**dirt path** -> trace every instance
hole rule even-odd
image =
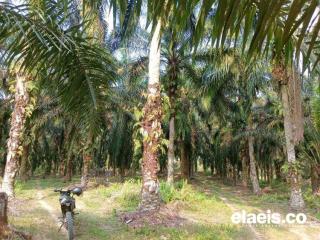
[[[214,195],[220,199],[226,206],[232,210],[232,212],[236,212],[241,210],[234,204],[230,201],[229,200],[225,195],[220,192],[214,190],[212,184],[212,182],[208,184],[204,183],[207,182],[207,179],[204,180],[200,181],[196,184],[199,186],[200,185],[203,189],[206,194]],[[266,239],[253,225],[249,224],[247,225],[250,231],[253,235],[255,240],[264,240]]]
[[[220,199],[234,212],[241,210],[243,210],[239,208],[239,201],[244,205],[251,206],[246,199],[239,194],[236,194],[242,191],[226,191],[225,188],[229,188],[218,183],[208,185],[207,183],[204,187],[206,190],[211,192]],[[297,239],[310,240],[320,240],[320,236],[318,234],[317,238],[313,233],[316,229],[320,230],[320,225],[319,221],[311,221],[309,220],[306,224],[302,225],[294,226],[284,226],[285,230],[293,234]],[[248,225],[251,231],[254,235],[256,240],[263,240],[268,238],[264,235],[266,234],[261,233],[252,225]],[[255,207],[253,208],[259,212],[265,212],[265,210]],[[228,195],[234,195],[235,199],[231,199],[233,198]],[[233,201],[236,199],[238,201]]]
[[[256,240],[263,240],[265,239],[261,233],[259,233],[253,225],[249,224],[248,226],[250,230],[253,234]],[[220,199],[234,212],[238,211],[241,209],[236,208],[226,197],[219,195],[218,194],[219,199]]]
[[[39,204],[44,210],[48,212],[48,213],[51,217],[52,222],[57,226],[57,229],[59,229],[61,225],[61,224],[59,221],[59,217],[56,213],[54,209],[45,199],[45,197],[41,189],[39,182],[38,181],[36,186],[38,191],[37,192],[37,200]],[[60,230],[60,232],[67,236],[67,232],[65,228],[63,226]]]

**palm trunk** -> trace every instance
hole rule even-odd
[[[271,174],[271,169],[270,171],[271,168],[269,162],[267,165],[267,173],[266,171],[267,175],[266,178],[267,176],[267,181],[270,186],[272,180],[271,177],[272,179]]]
[[[143,122],[142,124],[144,132],[142,167],[142,184],[140,208],[141,211],[156,210],[160,208],[160,187],[157,175],[158,167],[158,151],[161,132],[161,122],[162,114],[161,107],[160,84],[160,37],[161,21],[159,19],[151,41],[149,57],[149,73],[148,92],[147,101],[143,109],[144,113]]]
[[[281,173],[281,169],[282,165],[279,159],[278,159],[274,161],[275,173],[276,179],[279,180],[283,181],[284,180],[282,175]]]
[[[170,184],[172,184],[174,180],[174,158],[175,160],[174,147],[175,129],[175,118],[173,115],[170,119],[169,126],[169,137],[168,156],[168,161],[167,168],[168,172],[167,177],[167,182]]]
[[[66,163],[64,158],[60,158],[59,171],[59,175],[60,177],[64,177],[65,175],[65,167]]]
[[[92,160],[92,157],[90,153],[85,152],[83,155],[83,163],[82,170],[81,183],[81,187],[85,189],[87,187],[89,180],[89,174],[90,164]]]
[[[206,173],[207,171],[207,164],[205,159],[202,159],[202,163],[204,172]]]
[[[236,186],[237,184],[237,169],[236,165],[233,165],[232,168],[232,173],[233,181],[233,185]]]
[[[21,158],[21,165],[19,174],[22,181],[27,181],[29,178],[28,172],[29,168],[29,158],[28,160],[29,154],[29,144],[27,144],[23,146],[23,154]]]
[[[66,155],[67,157],[67,166],[65,179],[66,181],[70,181],[72,180],[73,170],[73,161],[74,157],[71,150],[73,146],[73,140],[71,140],[70,148],[68,151]],[[70,131],[68,135],[67,134],[67,139],[69,139]]]
[[[287,155],[289,166],[289,177],[291,188],[290,203],[290,207],[295,210],[299,210],[304,208],[304,203],[299,182],[299,175],[294,166],[296,162],[296,156],[295,149],[294,136],[293,131],[294,131],[290,114],[290,108],[289,101],[288,88],[286,84],[281,84],[280,86],[284,118],[284,125],[286,144]]]
[[[247,187],[248,187],[248,171],[247,156],[247,152],[246,148],[243,152],[243,155],[240,157],[242,157],[241,161],[242,165],[242,173],[241,171],[242,179],[242,186]]]
[[[215,168],[214,163],[214,159],[210,159],[210,170],[211,176],[214,176]],[[191,167],[190,170],[192,169]],[[190,172],[191,174],[191,171]]]
[[[271,161],[270,166],[270,178],[271,182],[269,183],[272,183],[274,178],[274,174],[273,165]]]
[[[197,167],[196,168],[197,162],[197,158],[195,153],[196,143],[196,131],[194,126],[192,124],[191,129],[191,148],[192,156],[190,162],[190,178],[193,178],[195,174]]]
[[[248,138],[249,157],[250,165],[250,177],[253,189],[253,192],[256,194],[261,194],[261,190],[260,188],[258,179],[257,174],[256,164],[254,150],[254,137],[250,135]],[[253,126],[252,125],[252,119],[250,115],[248,123],[249,130],[252,130]]]
[[[175,104],[176,98],[177,83],[178,79],[179,68],[177,68],[177,58],[175,53],[175,49],[176,43],[173,39],[173,43],[171,46],[171,54],[172,54],[169,59],[169,84],[168,93],[170,108],[169,134],[168,156],[167,169],[168,170],[167,175],[167,183],[172,184],[174,180],[174,169],[175,151],[174,147],[175,135],[175,119],[176,111],[175,113],[176,108]],[[174,36],[171,32],[171,38],[174,39]]]
[[[59,146],[58,148],[59,164],[58,169],[58,173],[60,177],[64,177],[65,175],[65,170],[66,166],[65,157],[64,148],[63,146]]]
[[[18,171],[19,165],[19,148],[21,143],[21,139],[23,135],[24,128],[26,117],[26,108],[29,101],[29,96],[26,87],[26,78],[23,76],[17,75],[16,81],[15,94],[15,103],[13,111],[11,118],[11,125],[9,135],[9,139],[7,145],[7,154],[5,170],[2,185],[2,191],[6,192],[9,197],[14,197],[14,184],[16,175]]]
[[[52,165],[50,175],[54,177],[56,177],[56,161],[58,160],[54,159],[52,163]]]
[[[72,156],[68,156],[67,161],[67,166],[65,180],[67,181],[71,181],[72,179],[72,167],[73,169],[72,162]]]
[[[181,145],[181,174],[183,179],[189,181],[190,176],[189,169],[189,156],[188,156],[186,147],[184,142],[182,140]]]
[[[303,138],[303,119],[301,99],[301,83],[297,74],[293,72],[295,71],[289,72],[281,62],[273,68],[272,73],[273,77],[279,82],[281,98],[282,102],[284,119],[284,128],[286,143],[286,150],[289,167],[288,177],[287,178],[290,183],[291,188],[290,203],[290,207],[294,210],[300,210],[304,207],[304,203],[299,182],[299,174],[296,168],[296,160],[295,145],[299,143]]]

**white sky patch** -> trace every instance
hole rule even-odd
[[[11,0],[7,2],[10,2],[15,5],[20,5],[25,4],[27,3],[23,0]]]
[[[109,4],[106,4],[103,8],[103,20],[107,23],[108,29],[107,28],[108,32],[106,33],[110,34],[114,29],[113,13],[112,9],[111,9]]]
[[[105,3],[107,4],[103,7],[103,20],[107,23],[108,29],[108,34],[112,33],[114,30],[114,14],[113,10],[110,6],[109,3]],[[139,24],[141,28],[145,29],[147,22],[147,7],[145,3],[143,3],[139,20]],[[150,24],[146,30],[146,31],[150,33],[152,25]]]
[[[310,24],[308,28],[310,32],[311,30],[312,32],[312,30],[316,24],[317,23],[316,19],[318,16],[320,12],[320,10],[318,6],[315,10],[315,12],[314,12],[312,17],[311,18]]]

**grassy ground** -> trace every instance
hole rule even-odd
[[[252,196],[247,190],[224,185],[208,177],[200,176],[189,185],[178,181],[173,188],[161,182],[161,192],[163,200],[167,203],[176,207],[181,215],[186,221],[182,226],[174,228],[164,227],[154,227],[148,226],[138,229],[131,228],[119,221],[118,213],[131,211],[137,208],[139,202],[140,180],[128,179],[123,183],[112,182],[108,187],[101,186],[89,190],[76,199],[77,210],[80,214],[76,216],[76,239],[82,240],[93,239],[159,239],[163,240],[170,239],[193,239],[197,240],[218,239],[256,239],[257,235],[248,226],[232,224],[230,218],[235,209],[242,209],[252,212],[257,212],[269,209],[283,213],[288,211],[287,205],[288,191],[281,185],[273,187],[278,191],[259,197]],[[64,233],[58,231],[57,218],[60,214],[58,195],[52,191],[54,188],[67,186],[61,179],[51,178],[47,179],[34,179],[25,183],[17,182],[17,200],[11,204],[10,223],[18,229],[31,233],[35,239],[65,239]],[[320,227],[305,227],[297,233],[289,227],[262,227],[256,226],[256,230],[267,239],[301,239],[301,234],[305,234],[310,239],[317,239]],[[309,214],[315,214],[314,207],[315,202],[310,200],[308,204]],[[74,179],[76,183],[80,179]]]
[[[216,180],[212,182],[212,179],[202,179],[196,186],[205,186],[202,191],[209,191],[213,194],[225,197],[232,206],[238,210],[244,210],[248,213],[256,213],[265,212],[268,210],[279,213],[283,216],[292,212],[289,208],[288,202],[289,200],[289,191],[288,186],[284,183],[275,182],[268,186],[271,190],[268,194],[264,194],[261,196],[253,196],[250,191],[242,188],[241,187],[227,186]],[[314,197],[308,200],[311,194],[305,185],[303,188],[304,192],[304,197],[306,200],[306,208],[305,212],[308,216],[308,220],[307,224],[301,225],[256,225],[255,228],[265,239],[320,239],[319,234],[320,227],[319,222],[316,218],[320,208],[320,199]],[[266,186],[262,182],[261,187]]]

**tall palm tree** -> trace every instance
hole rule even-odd
[[[283,52],[286,52],[286,64],[291,61],[287,60],[293,56],[287,53],[294,48],[296,52],[295,56],[300,56],[300,52],[301,46],[305,39],[309,40],[307,50],[306,56],[308,59],[318,39],[319,41],[320,21],[320,17],[312,18],[318,5],[317,0],[295,0],[291,1],[283,0],[276,1],[234,0],[218,0],[202,1],[200,4],[198,0],[184,1],[148,1],[148,19],[157,19],[161,17],[168,20],[175,30],[179,31],[183,29],[192,13],[197,12],[197,24],[195,30],[194,43],[199,46],[203,39],[207,40],[207,31],[211,32],[210,36],[212,44],[222,48],[227,44],[236,44],[240,38],[244,51],[248,52],[250,57],[261,54],[273,52],[276,56],[281,56]],[[291,163],[295,162],[294,149],[292,142],[293,135],[291,126],[289,121],[288,110],[289,103],[286,99],[286,88],[284,84],[281,91],[285,115],[284,121],[285,123],[286,146],[288,151],[288,161]],[[292,186],[292,197],[291,206],[296,209],[303,206],[303,202],[299,188],[294,183]],[[130,13],[134,7],[122,8],[128,4],[125,0],[109,0],[115,6],[120,6],[122,14],[129,13],[125,10],[131,9]],[[135,14],[140,15],[141,1],[135,7]],[[210,28],[206,28],[207,19],[212,19]],[[166,18],[169,9],[174,18]],[[275,47],[271,48],[273,40],[275,40]],[[291,179],[295,182],[298,178]],[[278,66],[282,67],[282,63]]]
[[[21,134],[24,130],[24,126],[26,119],[26,108],[29,101],[29,97],[26,85],[27,83],[27,79],[24,75],[16,74],[15,100],[14,98],[15,105],[11,117],[11,124],[9,136],[9,139],[7,143],[7,154],[5,172],[2,183],[2,191],[6,192],[8,196],[12,197],[14,194],[14,183],[15,177],[18,171],[19,157],[21,155],[20,150],[21,138]]]
[[[159,142],[162,132],[161,127],[162,111],[161,106],[160,83],[160,41],[161,19],[158,19],[155,29],[152,36],[149,55],[149,72],[147,101],[143,109],[144,115],[142,124],[144,133],[143,134],[143,148],[142,171],[142,185],[140,209],[144,211],[155,210],[160,207],[160,187],[157,175],[158,167],[158,154]]]
[[[257,176],[256,164],[254,148],[254,138],[251,134],[249,137],[248,135],[248,139],[249,157],[250,173],[250,177],[252,185],[253,191],[256,194],[261,194],[261,190],[259,184],[259,180]],[[254,131],[253,124],[252,116],[250,115],[249,114],[248,121],[248,126],[247,130],[250,131]]]
[[[290,207],[297,210],[304,208],[305,204],[302,195],[299,178],[300,178],[297,168],[297,159],[295,147],[302,140],[303,136],[303,121],[301,95],[301,86],[300,79],[290,70],[289,70],[280,63],[278,63],[273,69],[273,76],[280,86],[279,85],[283,111],[283,117],[285,137],[286,146],[287,158],[289,165],[289,176],[291,188],[290,203]]]
[[[164,40],[165,47],[163,48],[162,55],[162,60],[165,64],[165,68],[166,67],[162,82],[167,92],[167,95],[169,99],[169,139],[168,148],[167,171],[167,182],[172,185],[174,178],[174,171],[175,149],[175,123],[176,119],[177,109],[178,88],[181,87],[181,79],[183,75],[183,71],[187,69],[193,68],[190,59],[190,49],[191,32],[189,28],[187,30],[180,34],[173,33],[172,30],[165,33]],[[190,22],[191,26],[192,24],[191,20]],[[182,154],[183,156],[186,154]]]
[[[108,52],[96,44],[92,44],[83,32],[83,24],[72,28],[69,23],[61,21],[61,16],[64,16],[65,10],[65,4],[50,1],[44,3],[46,6],[38,10],[27,5],[19,6],[14,6],[9,4],[1,3],[0,8],[0,24],[1,28],[0,41],[5,47],[6,64],[9,66],[20,66],[20,72],[27,76],[32,76],[32,80],[45,79],[48,86],[56,91],[63,109],[71,114],[76,120],[78,129],[92,129],[93,134],[99,132],[100,117],[100,113],[104,106],[109,94],[109,85],[115,78],[114,60]],[[11,173],[17,172],[18,162],[13,164],[9,164],[5,173],[3,187],[7,190],[9,195],[12,195],[13,184],[15,175]],[[14,130],[15,125],[12,121],[12,133],[9,142],[16,143],[12,137],[15,137]],[[22,136],[22,128],[17,128],[18,131],[17,135]],[[7,181],[7,179],[13,179],[13,181]],[[68,18],[62,18],[67,21]],[[8,184],[12,186],[7,187]]]

